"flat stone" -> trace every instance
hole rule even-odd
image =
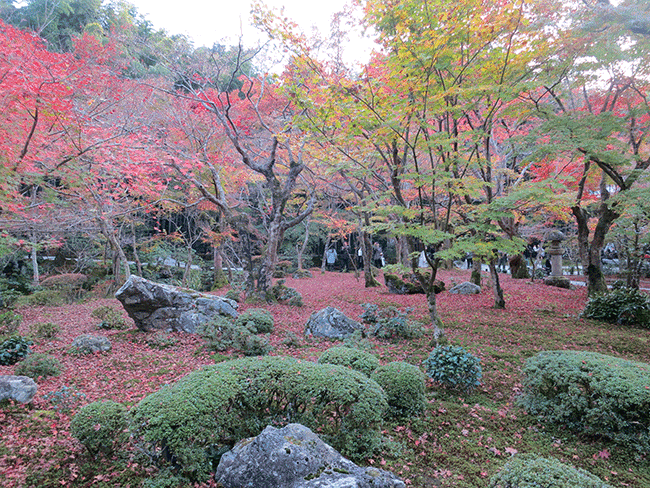
[[[452,287],[448,293],[465,295],[478,294],[481,292],[481,287],[477,285],[470,282],[464,282]]]

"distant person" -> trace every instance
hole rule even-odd
[[[381,247],[379,243],[375,242],[373,246],[373,253],[372,257],[374,266],[378,268],[382,268],[384,263],[383,256],[383,252]]]
[[[350,255],[350,246],[346,243],[348,242],[344,242],[341,254],[342,263],[341,266],[344,272],[349,272],[350,268],[350,260],[352,259]]]
[[[363,252],[362,247],[359,247],[358,251],[357,252],[357,267],[360,269],[362,269],[364,265],[363,258]]]
[[[329,248],[326,252],[326,262],[327,268],[330,272],[334,269],[337,257],[337,253],[335,249],[333,248]]]

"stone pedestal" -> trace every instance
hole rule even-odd
[[[563,276],[562,262],[563,250],[561,246],[561,243],[565,238],[564,234],[559,231],[552,231],[546,236],[546,240],[551,242],[547,248],[547,252],[550,256],[551,268],[551,276],[556,277]]]

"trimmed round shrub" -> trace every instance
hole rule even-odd
[[[389,413],[394,417],[408,417],[420,415],[425,409],[427,404],[425,395],[426,383],[426,377],[418,367],[404,362],[395,361],[382,366],[375,370],[372,374],[371,378],[377,382],[383,389],[386,395],[389,408]]]
[[[17,333],[23,317],[19,314],[15,314],[13,311],[9,310],[0,314],[0,336],[11,336]]]
[[[236,318],[235,323],[236,326],[246,327],[255,333],[271,333],[274,328],[274,319],[272,314],[266,309],[256,308],[258,309],[250,309],[242,313]]]
[[[644,293],[636,289],[628,288],[615,288],[608,293],[600,294],[590,297],[582,313],[583,317],[602,321],[614,324],[627,325],[637,325],[646,328],[650,328],[650,297]]]
[[[555,459],[541,457],[534,455],[518,455],[504,465],[502,469],[490,479],[489,488],[607,488],[612,487],[585,470],[562,463]]]
[[[644,453],[650,453],[650,364],[631,361],[587,351],[544,351],[527,360],[523,370],[522,393],[517,402],[531,414],[538,415],[543,420],[561,425],[580,433],[608,438],[614,441],[634,448]]]
[[[27,376],[33,379],[40,377],[58,376],[61,371],[61,366],[59,361],[53,356],[47,354],[35,353],[31,354],[17,365],[14,371],[15,375]]]
[[[448,346],[437,346],[430,354],[427,360],[423,362],[428,376],[441,386],[451,389],[469,392],[479,385],[482,377],[482,370],[480,364],[480,359],[475,356],[460,346]]]
[[[173,385],[165,387],[146,397],[132,409],[132,434],[141,447],[160,465],[174,463],[189,479],[205,479],[210,471],[216,469],[218,458],[210,454],[223,452],[221,447],[234,445],[238,440],[257,435],[268,425],[285,425],[292,422],[299,422],[318,432],[326,442],[347,456],[358,459],[372,453],[380,445],[379,427],[387,408],[385,394],[378,384],[361,373],[336,365],[318,364],[285,357],[265,357],[261,358],[244,358],[219,363],[189,374]]]
[[[31,350],[30,346],[33,345],[33,342],[21,336],[14,336],[0,343],[0,365],[12,365],[22,360],[30,354]]]
[[[233,349],[239,351],[248,356],[260,356],[268,354],[272,349],[267,337],[256,335],[256,323],[252,320],[245,320],[239,325],[228,318],[221,316],[217,316],[207,322],[202,324],[197,327],[197,333],[207,341],[207,347],[216,351],[225,351],[229,349]]]
[[[318,359],[318,364],[334,364],[348,367],[361,372],[369,377],[380,365],[379,359],[371,353],[355,348],[338,346],[325,350]]]
[[[43,323],[37,323],[30,325],[29,329],[32,336],[36,338],[51,339],[55,337],[59,333],[61,329],[59,325],[51,322],[47,322]]]
[[[128,440],[128,426],[126,409],[122,404],[109,400],[94,402],[82,407],[72,420],[70,424],[70,431],[73,436],[78,439],[91,455],[95,456],[100,453],[110,455]]]

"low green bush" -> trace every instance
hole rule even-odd
[[[387,408],[385,394],[378,384],[361,373],[336,365],[318,364],[285,357],[266,357],[262,358],[242,358],[209,366],[186,376],[173,385],[165,387],[146,397],[132,409],[132,434],[141,447],[159,464],[177,466],[189,479],[205,479],[210,471],[216,469],[223,446],[231,446],[240,439],[257,435],[268,425],[285,425],[291,422],[299,422],[318,432],[326,442],[347,456],[358,459],[371,454],[380,444],[380,425]]]
[[[646,294],[636,289],[628,288],[616,288],[605,294],[600,294],[590,297],[582,313],[583,317],[615,324],[628,325],[637,325],[646,328],[650,328],[650,297]]]
[[[82,407],[72,420],[70,424],[70,432],[72,436],[78,439],[91,455],[95,456],[99,454],[111,455],[128,440],[127,421],[127,410],[122,404],[109,400],[94,402]]]
[[[146,339],[146,342],[149,347],[157,349],[164,349],[175,346],[178,342],[177,338],[170,334],[162,331],[158,331],[153,334]]]
[[[69,386],[65,385],[57,390],[43,395],[43,399],[51,405],[54,410],[62,412],[67,412],[74,408],[79,403],[85,400],[86,396],[83,392],[81,392],[74,386]]]
[[[318,364],[335,364],[351,368],[364,374],[369,377],[380,365],[379,359],[374,355],[368,352],[356,348],[338,346],[325,350],[318,359]]]
[[[255,309],[250,309],[242,313],[236,318],[235,323],[236,326],[247,328],[255,333],[269,333],[273,332],[274,326],[274,319],[272,314],[268,310],[257,308]]]
[[[38,290],[31,294],[22,296],[17,299],[15,303],[16,307],[52,306],[60,306],[66,302],[66,296],[59,290],[44,289],[42,290]]]
[[[99,329],[109,329],[122,330],[128,328],[128,327],[120,311],[117,310],[112,307],[106,305],[102,305],[91,312],[91,315],[95,318],[101,321],[98,325]]]
[[[482,377],[482,370],[480,364],[480,359],[470,353],[460,346],[455,346],[447,345],[445,346],[437,346],[430,354],[427,360],[423,362],[427,375],[442,387],[465,392],[469,392],[479,385]]]
[[[267,294],[267,301],[275,301],[292,306],[303,307],[303,299],[301,294],[295,289],[285,285],[285,280],[282,279],[277,281],[277,283],[270,288]]]
[[[0,337],[7,336],[11,336],[16,334],[22,321],[22,315],[16,314],[13,311],[9,310],[3,313],[0,313]]]
[[[361,304],[365,311],[361,316],[362,320],[371,326],[370,334],[381,339],[410,339],[422,337],[424,330],[422,324],[410,320],[407,315],[412,311],[411,307],[403,310],[393,307],[379,308],[376,304]]]
[[[241,301],[241,293],[238,291],[234,289],[230,289],[225,293],[225,298],[232,300],[238,303]]]
[[[59,325],[51,322],[46,322],[40,323],[30,324],[29,330],[32,337],[40,339],[51,339],[55,337],[59,333],[61,329]]]
[[[586,351],[544,351],[527,360],[523,370],[522,394],[517,401],[530,413],[540,416],[543,420],[561,425],[584,434],[604,437],[646,453],[650,452],[650,365]]]
[[[502,469],[491,478],[488,488],[537,488],[541,487],[548,488],[612,488],[594,475],[584,470],[562,463],[555,459],[540,457],[536,455],[518,455],[504,465]]]
[[[16,375],[27,376],[35,380],[39,377],[59,376],[61,370],[61,365],[57,358],[47,354],[39,353],[35,353],[28,356],[16,366],[14,371]]]
[[[231,319],[221,316],[216,316],[211,320],[202,324],[197,327],[197,333],[207,341],[207,347],[216,351],[225,351],[229,349],[233,349],[241,352],[248,356],[259,356],[268,354],[272,349],[267,336],[256,335],[256,325],[252,320],[244,321],[242,326],[235,324]]]
[[[389,408],[389,414],[394,417],[411,417],[420,415],[426,408],[427,404],[425,395],[426,385],[426,377],[418,367],[405,362],[395,361],[379,367],[372,374],[371,378],[377,382],[383,389],[386,395]]]
[[[31,350],[30,346],[34,344],[32,341],[20,336],[13,336],[0,343],[0,365],[12,365],[22,360],[30,354]]]

